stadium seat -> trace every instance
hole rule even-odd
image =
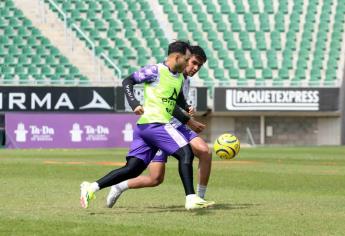
[[[40,31],[32,26],[31,21],[25,17],[21,11],[15,7],[12,0],[6,0],[5,3],[0,1],[0,7],[1,11],[0,18],[0,29],[3,33],[0,37],[0,61],[3,61],[1,73],[3,73],[5,78],[3,81],[7,84],[25,84],[36,83],[35,80],[30,82],[29,77],[42,81],[42,77],[50,78],[59,62],[59,58],[61,55],[58,49],[53,46],[47,38],[43,37]],[[65,78],[71,78],[71,75],[65,74]],[[65,63],[73,67],[67,60]]]

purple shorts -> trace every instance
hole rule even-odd
[[[196,133],[185,125],[182,125],[177,128],[177,129],[186,139],[188,142],[188,143],[193,139],[198,136],[197,133]],[[161,150],[158,150],[158,151],[152,160],[152,162],[162,162],[166,163],[168,158],[169,154]]]
[[[154,157],[159,149],[170,155],[176,152],[180,148],[188,144],[188,142],[183,134],[182,134],[170,124],[160,124],[156,123],[154,124],[147,124],[137,125],[134,131],[133,137],[133,141],[130,148],[129,152],[127,156],[132,156],[140,159],[144,161],[147,166]]]

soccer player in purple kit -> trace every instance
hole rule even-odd
[[[91,200],[95,198],[95,193],[101,189],[112,186],[125,180],[137,177],[144,171],[159,149],[175,157],[178,161],[179,172],[184,188],[186,196],[185,208],[189,210],[191,209],[204,208],[214,204],[214,202],[206,201],[196,195],[193,183],[193,169],[192,162],[194,157],[190,146],[184,136],[169,123],[172,117],[178,95],[181,89],[184,78],[182,73],[187,65],[190,55],[190,47],[189,43],[182,41],[177,41],[169,44],[167,60],[163,63],[147,66],[132,74],[123,81],[126,96],[130,106],[137,115],[141,115],[137,123],[134,133],[134,139],[126,158],[127,162],[125,166],[110,172],[100,179],[92,183],[84,181],[81,185],[81,192],[80,201],[83,208],[87,208]],[[133,92],[133,86],[139,83],[144,83],[144,103],[142,107],[135,98]]]
[[[202,138],[198,137],[197,133],[188,128],[187,125],[198,132],[200,132],[206,126],[194,120],[193,117],[183,116],[179,113],[174,112],[174,117],[170,122],[176,129],[182,133],[190,144],[192,148],[194,155],[199,158],[199,171],[197,193],[199,197],[204,198],[211,170],[211,160],[212,158],[211,153],[206,143]],[[114,205],[122,193],[128,189],[132,189],[157,186],[163,182],[165,171],[165,165],[168,156],[160,150],[151,162],[149,166],[149,175],[139,176],[133,179],[124,181],[116,185],[112,186],[107,198],[107,205],[110,209]],[[184,97],[188,96],[190,84],[190,77],[194,76],[201,68],[203,64],[207,61],[207,57],[203,49],[199,46],[191,46],[191,52],[192,54],[187,66],[183,73],[185,78],[182,89]],[[186,104],[179,104],[193,116],[194,111],[193,107],[189,106]]]

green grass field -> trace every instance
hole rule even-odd
[[[94,181],[116,167],[107,165],[103,162],[123,162],[126,151],[122,150],[0,150],[0,200],[0,235],[345,235],[345,147],[316,147],[314,148],[264,148],[242,149],[239,157],[231,161],[222,161],[215,157],[210,181],[206,197],[211,200],[215,200],[217,204],[214,208],[189,212],[184,209],[184,194],[177,170],[177,162],[171,157],[168,163],[165,182],[160,187],[126,191],[112,210],[105,208],[105,199],[108,189],[98,192],[96,200],[92,202],[89,209],[82,209],[79,204],[79,185],[83,180]]]

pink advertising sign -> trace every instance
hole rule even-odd
[[[133,130],[139,117],[133,114],[73,114],[39,113],[6,113],[5,117],[6,147],[9,148],[98,148],[129,147],[133,137]]]

